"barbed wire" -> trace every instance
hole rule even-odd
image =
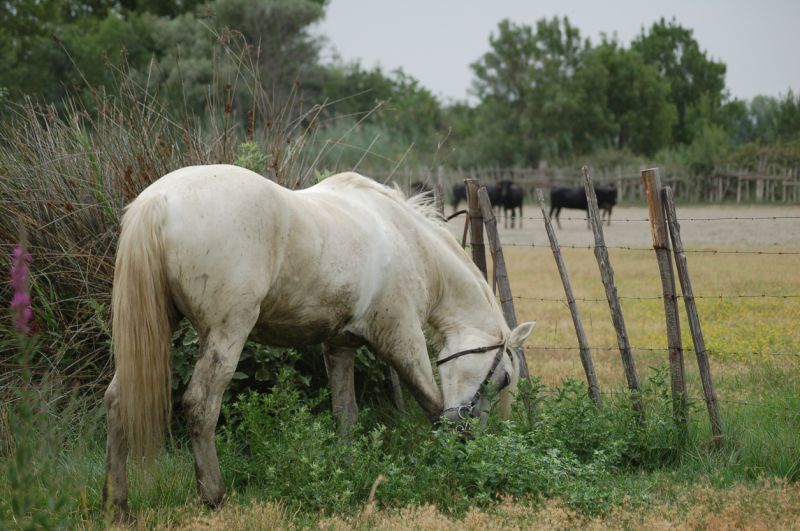
[[[713,355],[752,356],[775,356],[800,357],[800,352],[776,351],[731,351],[707,348],[706,352]],[[574,350],[578,351],[582,347],[576,346],[533,345],[535,346],[522,347],[525,351],[542,350]],[[669,351],[669,347],[643,347],[631,346],[630,350],[634,351],[651,352],[665,352]],[[619,350],[619,346],[588,346],[589,350],[600,351],[615,351]],[[681,350],[689,352],[696,352],[693,346],[683,346]]]
[[[786,411],[790,411],[800,416],[800,411],[795,408],[787,406],[782,406],[764,401],[755,402],[717,397],[717,402],[723,404],[729,404],[744,405],[754,407],[768,407],[775,409]],[[606,397],[630,397],[631,393],[630,390],[601,390],[600,395]],[[563,395],[556,389],[547,389],[538,391],[537,396],[546,399],[555,399]],[[704,403],[705,399],[701,396],[691,402],[698,404]]]
[[[756,251],[734,250],[708,249],[684,249],[683,253],[690,254],[731,254],[754,255],[800,255],[800,251]],[[605,249],[644,252],[655,252],[655,249],[651,247],[643,247],[606,245],[598,247],[604,247]],[[550,245],[538,245],[534,242],[529,243],[503,243],[502,247],[525,247],[546,249],[550,249]],[[559,248],[563,248],[589,250],[594,250],[597,246],[589,244],[584,245],[572,244],[559,244]],[[471,244],[467,243],[465,247],[471,247]]]
[[[720,217],[709,217],[705,218],[697,217],[677,218],[677,222],[698,222],[721,221],[751,221],[772,220],[795,219],[800,219],[800,216],[754,216],[750,217],[742,216],[724,216]],[[613,222],[649,222],[650,218],[614,218]],[[587,222],[587,217],[577,217],[571,216],[567,217],[559,216],[559,220],[578,221]],[[518,219],[537,221],[543,221],[545,217],[537,216],[517,216]]]
[[[744,405],[754,407],[769,407],[772,409],[776,409],[786,411],[791,411],[800,414],[795,408],[773,404],[763,401],[755,402],[723,398],[718,397],[716,401],[723,404],[729,404]],[[601,391],[601,395],[610,397],[625,396],[630,396],[630,391],[615,391]],[[545,397],[550,398],[558,396],[558,393],[548,393]],[[698,404],[706,402],[703,397],[693,401]]]
[[[762,294],[704,295],[693,295],[692,299],[709,299],[722,300],[732,298],[765,298],[788,299],[800,298],[800,294],[767,294]],[[513,296],[514,299],[535,301],[542,302],[549,302],[570,303],[566,298],[533,297],[521,296]],[[645,300],[649,301],[664,300],[664,296],[617,296],[621,300]],[[576,302],[607,302],[607,298],[592,298],[576,297],[572,300]],[[686,298],[685,296],[677,294],[673,296],[676,299]]]

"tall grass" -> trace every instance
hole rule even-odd
[[[217,74],[209,89],[207,113],[201,117],[182,114],[180,109],[166,108],[156,88],[140,83],[142,75],[109,65],[110,85],[103,87],[86,87],[82,95],[69,98],[62,106],[26,101],[7,109],[0,133],[0,254],[8,256],[22,229],[29,235],[31,252],[34,257],[32,287],[36,312],[35,331],[42,336],[42,346],[31,368],[35,376],[54,371],[71,384],[94,388],[99,380],[107,377],[109,360],[109,305],[116,241],[122,208],[152,182],[171,171],[189,165],[240,162],[288,187],[299,187],[313,178],[313,169],[307,166],[305,140],[313,129],[319,106],[302,109],[295,88],[287,100],[274,101],[271,88],[258,81],[253,57],[259,50],[250,48],[234,33],[226,33],[224,40],[220,35]],[[9,346],[0,341],[0,387],[20,371]],[[0,300],[8,300],[8,287],[0,283]],[[6,330],[7,321],[1,320],[0,331]]]
[[[627,401],[612,402],[598,411],[579,384],[570,381],[562,388],[547,390],[539,385],[528,392],[539,405],[539,418],[531,425],[526,414],[519,410],[512,421],[474,427],[475,440],[463,442],[457,432],[445,426],[433,430],[415,406],[408,415],[388,415],[376,410],[365,411],[359,424],[346,440],[339,439],[324,394],[309,400],[288,371],[270,393],[244,395],[226,408],[224,425],[218,430],[217,442],[224,478],[231,492],[228,504],[249,500],[273,500],[292,512],[298,522],[314,520],[320,514],[355,514],[362,509],[378,476],[384,477],[374,496],[378,507],[399,507],[432,503],[448,513],[461,514],[472,506],[487,507],[508,496],[533,501],[557,497],[581,513],[602,514],[626,497],[637,495],[614,477],[618,472],[667,466],[681,455],[683,440],[671,435],[670,409],[658,397],[667,393],[662,379],[653,380],[646,394],[650,424],[639,426]],[[99,501],[104,463],[102,408],[86,407],[87,401],[53,397],[40,385],[19,390],[19,399],[1,406],[0,417],[6,419],[0,439],[12,441],[0,454],[0,526],[69,527],[80,525],[92,526],[106,522],[107,514]],[[149,476],[131,466],[130,499],[131,509],[143,519],[169,520],[181,511],[202,512],[194,486],[194,474],[187,438],[180,436],[157,460]]]

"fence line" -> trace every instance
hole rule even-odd
[[[774,404],[769,404],[764,401],[755,402],[730,399],[717,399],[718,402],[728,404],[744,405],[754,407],[766,407],[768,404],[770,408],[786,411],[791,411],[795,413],[796,409],[788,406],[777,406]],[[628,396],[630,392],[624,391],[612,391],[604,391],[600,394],[612,397],[623,396]],[[550,392],[548,393],[541,393],[541,396],[548,398],[553,398],[559,395],[558,393]],[[698,401],[694,401],[701,404],[702,400]]]
[[[800,251],[753,251],[733,250],[711,249],[686,249],[682,252],[694,254],[732,254],[755,255],[800,255]],[[607,249],[633,251],[640,252],[656,252],[652,247],[640,247],[617,245],[606,245],[602,246]],[[538,245],[534,242],[530,243],[506,243],[502,245],[505,247],[525,247],[547,249],[550,247],[543,245]],[[560,244],[560,248],[565,248],[587,250],[593,250],[597,246],[589,244],[582,245],[574,244]]]
[[[731,298],[768,298],[787,299],[800,298],[800,294],[788,294],[784,295],[776,294],[739,294],[725,295],[721,294],[719,295],[693,295],[693,299],[715,299],[719,300]],[[530,297],[524,296],[514,296],[514,299],[535,301],[542,302],[556,302],[565,303],[570,302],[565,298]],[[622,300],[649,300],[647,301],[663,300],[663,296],[619,296],[618,298]],[[572,300],[583,302],[607,302],[606,298],[583,298],[577,297]],[[684,298],[684,295],[675,294],[674,299]]]
[[[800,216],[777,216],[755,217],[742,217],[733,216],[729,217],[699,218],[679,218],[678,222],[699,222],[722,221],[730,221],[734,220],[745,221],[759,221],[764,220],[769,221],[787,219],[800,219]],[[614,218],[614,222],[649,222],[650,220],[646,218]],[[563,217],[559,216],[559,220],[586,221],[586,217]],[[520,216],[521,219],[539,221],[543,221],[544,217],[526,216]]]
[[[730,200],[737,203],[748,202],[797,203],[800,199],[800,168],[770,165],[766,165],[759,161],[756,169],[724,167],[717,167],[711,174],[694,174],[681,167],[665,168],[662,181],[664,185],[670,185],[679,197],[695,202]],[[522,187],[526,194],[532,194],[535,188],[550,188],[556,186],[581,186],[581,173],[576,167],[525,168],[517,167],[451,168],[437,167],[404,168],[391,173],[377,169],[369,174],[378,180],[390,177],[396,182],[407,189],[411,183],[417,181],[449,187],[468,178],[475,179],[484,184],[510,179]],[[640,175],[641,167],[629,165],[610,168],[593,168],[592,173],[596,182],[605,185],[615,184],[620,198],[624,200],[643,199],[643,192]]]
[[[711,354],[743,356],[771,356],[800,357],[800,352],[788,351],[732,351],[709,348],[705,350]],[[541,345],[522,347],[526,351],[540,350],[579,350],[580,346],[563,346]],[[669,347],[644,347],[630,346],[631,350],[646,352],[667,352]],[[604,351],[614,351],[619,350],[619,346],[590,346],[591,350]],[[689,352],[695,352],[694,347],[685,346],[682,350]]]
[[[754,407],[764,407],[768,406],[775,409],[786,411],[797,412],[796,408],[785,406],[783,407],[763,401],[757,402],[722,398],[717,401],[724,404],[729,404],[744,405]],[[536,396],[540,398],[549,399],[557,398],[562,394],[557,391],[548,388],[537,392]],[[600,394],[607,397],[629,396],[629,391],[623,390],[618,391],[612,390],[601,391]],[[695,404],[703,402],[701,401],[694,401]]]

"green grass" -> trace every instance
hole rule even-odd
[[[623,393],[597,411],[578,382],[568,382],[557,388],[538,388],[530,391],[539,403],[538,419],[531,425],[520,411],[511,422],[492,421],[488,427],[473,426],[476,439],[465,443],[450,429],[431,430],[415,407],[406,416],[378,410],[366,410],[359,425],[346,441],[339,440],[323,397],[309,401],[289,376],[267,394],[247,394],[227,408],[225,424],[218,430],[217,442],[231,506],[278,502],[296,525],[312,525],[324,514],[348,518],[361,513],[377,476],[386,478],[377,490],[375,504],[384,510],[433,503],[446,515],[457,518],[476,506],[490,512],[508,495],[539,507],[556,498],[581,517],[603,517],[623,505],[644,507],[654,499],[669,499],[679,487],[710,483],[721,489],[767,477],[797,478],[797,418],[781,408],[798,404],[796,396],[789,399],[778,373],[768,371],[760,377],[774,384],[761,409],[740,409],[724,418],[728,436],[724,449],[715,452],[708,444],[704,418],[697,405],[685,439],[672,422],[664,370],[651,371],[645,394],[646,424],[638,426]],[[4,440],[13,440],[0,457],[0,527],[102,527],[107,521],[99,498],[105,459],[102,409],[75,397],[65,407],[52,407],[41,388],[30,387],[16,401],[3,406]],[[179,434],[149,472],[130,466],[130,504],[141,523],[171,525],[206,512],[197,499],[191,453],[185,438]]]

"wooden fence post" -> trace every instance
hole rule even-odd
[[[591,178],[587,166],[582,167],[584,189],[587,197],[589,221],[594,234],[595,244],[594,251],[598,264],[605,289],[612,320],[616,333],[621,356],[629,389],[632,395],[633,407],[637,414],[640,422],[645,418],[639,388],[638,378],[621,307],[614,281],[614,273],[608,255],[600,222],[596,196]]]
[[[518,325],[514,305],[498,231],[496,218],[485,185],[478,190],[477,195],[486,229],[488,239],[490,243],[490,249],[493,262],[493,279],[499,286],[501,307],[507,324],[512,329]],[[520,378],[526,380],[532,386],[530,375],[524,348],[520,348],[515,351],[520,361]],[[536,404],[530,400],[527,395],[523,395],[523,400],[529,419],[532,423],[536,417]]]
[[[478,199],[490,248],[490,252],[493,262],[494,277],[499,287],[501,308],[507,323],[512,329],[518,325],[503,254],[497,229],[497,222],[485,186],[482,186],[478,191]]]
[[[671,188],[665,187],[661,193],[667,216],[680,283],[682,290],[690,329],[693,341],[710,420],[714,444],[719,447],[722,443],[723,437],[722,425],[719,413],[717,399],[711,376],[710,367],[701,327],[688,270],[688,264],[683,246]]]
[[[484,278],[488,280],[486,259],[483,232],[483,221],[478,198],[478,181],[474,179],[467,179],[465,182],[467,194],[469,224],[470,228],[470,241],[473,261],[482,273]]]
[[[599,405],[601,401],[600,391],[593,365],[593,361],[585,332],[572,291],[567,271],[556,235],[547,212],[543,194],[541,189],[537,188],[536,193],[542,212],[546,230],[549,238],[551,247],[564,288],[580,348],[580,357],[586,375],[590,398]]]
[[[649,208],[652,237],[661,279],[668,345],[673,406],[676,422],[681,429],[685,430],[687,422],[687,401],[683,353],[681,337],[680,324],[671,256],[669,248],[669,236],[663,207],[660,195],[661,185],[659,172],[657,168],[641,170],[644,187],[644,192]]]
[[[501,244],[497,227],[497,222],[485,187],[481,187],[478,192],[478,196],[488,239],[492,258],[494,275],[498,284],[501,308],[508,326],[513,330],[518,324],[513,299]],[[521,363],[521,377],[530,381],[530,375],[524,352],[519,352]]]

